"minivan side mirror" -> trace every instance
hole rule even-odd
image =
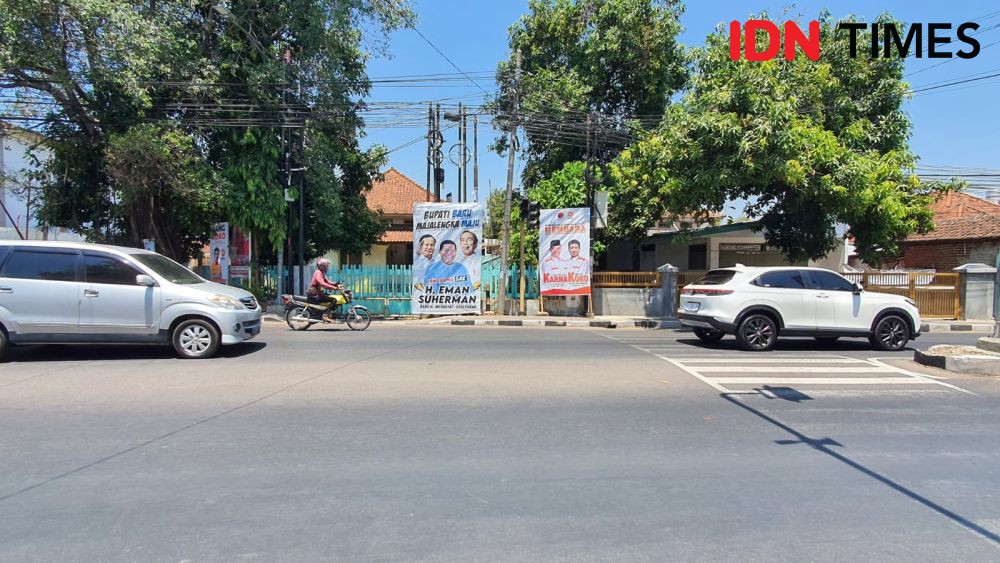
[[[854,281],[853,286],[853,293],[857,295],[858,294],[862,293],[863,290],[863,286],[859,283]]]
[[[141,274],[136,276],[136,284],[140,286],[150,287],[154,287],[156,285],[155,281],[152,277],[148,275],[143,275]]]

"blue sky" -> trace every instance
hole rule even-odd
[[[1000,168],[1000,78],[916,94],[904,107],[913,122],[911,146],[921,159],[921,165]],[[493,74],[497,61],[507,57],[507,28],[527,11],[527,0],[480,1],[431,0],[414,2],[419,19],[416,28],[463,71],[475,77]],[[876,2],[855,1],[797,2],[791,12],[812,19],[825,7],[836,19],[853,13],[869,22],[885,10],[908,22],[948,22],[956,26],[969,20],[982,23],[978,38],[983,46],[1000,41],[1000,28],[986,29],[1000,23],[1000,5],[990,1],[948,2],[884,1]],[[412,30],[402,30],[391,35],[387,57],[373,58],[368,66],[371,78],[418,74],[455,73],[455,68]],[[717,24],[735,19],[745,21],[751,13],[767,10],[772,15],[781,14],[788,2],[726,1],[688,1],[681,21],[685,29],[680,39],[687,46],[699,46]],[[927,59],[909,58],[906,77],[913,88],[982,73],[1000,73],[1000,43],[986,48],[974,59]],[[374,102],[432,100],[447,98],[475,105],[482,102],[483,91],[465,79],[422,87],[402,88],[376,84],[369,99]],[[490,127],[480,127],[480,195],[485,194],[491,182],[494,189],[505,185],[507,161],[485,149],[496,134]],[[425,180],[425,142],[419,142],[390,154],[388,163],[423,185]],[[373,121],[363,145],[381,144],[393,149],[426,133],[426,126],[381,128]],[[448,164],[445,193],[454,190],[455,168]],[[485,91],[492,92],[496,86],[491,79],[476,80]],[[446,131],[446,148],[458,141],[455,130]],[[953,44],[950,50],[957,51],[961,46]]]

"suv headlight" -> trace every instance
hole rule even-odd
[[[904,298],[904,301],[915,308],[919,308],[917,306],[917,304],[913,299],[909,298]]]
[[[241,310],[245,307],[237,300],[228,296],[217,294],[208,299],[217,306],[224,309],[231,310]]]

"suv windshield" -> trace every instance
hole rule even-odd
[[[202,283],[206,281],[181,265],[159,254],[147,253],[132,254],[132,257],[171,283],[180,284],[193,284]]]
[[[704,277],[697,281],[691,285],[720,285],[729,282],[734,276],[736,272],[735,270],[714,270],[707,273]]]

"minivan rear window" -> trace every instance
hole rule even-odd
[[[727,283],[734,277],[736,272],[733,270],[714,270],[709,272],[702,278],[691,285],[721,285]]]

